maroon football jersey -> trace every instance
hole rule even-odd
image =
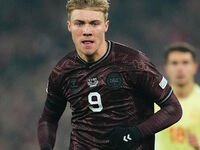
[[[69,150],[114,150],[109,144],[109,140],[104,136],[107,131],[114,127],[120,126],[121,127],[129,127],[137,125],[144,121],[154,114],[154,102],[160,104],[167,100],[172,91],[165,78],[157,71],[155,67],[150,61],[142,52],[114,42],[108,41],[108,48],[106,54],[101,59],[94,63],[88,63],[83,60],[77,55],[76,51],[70,53],[63,58],[56,66],[53,70],[49,78],[48,94],[60,98],[65,101],[70,103],[70,106],[72,110],[72,117],[71,121],[72,127],[70,146]],[[136,147],[132,149],[141,150],[146,149],[150,150],[154,148],[154,136],[151,136],[139,142],[137,142]]]

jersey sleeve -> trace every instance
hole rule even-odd
[[[40,147],[41,150],[46,149],[44,150],[48,150],[53,149],[55,143],[56,137],[56,133],[58,125],[58,122],[60,118],[66,107],[66,104],[67,102],[62,94],[61,78],[60,73],[56,70],[54,69],[49,77],[48,85],[47,90],[47,97],[43,111],[38,123],[38,139]]]
[[[48,85],[46,90],[47,92],[47,98],[45,104],[45,106],[49,109],[53,111],[62,113],[64,110],[66,106],[67,101],[63,95],[62,88],[62,83],[61,85],[62,77],[62,76],[60,72],[55,67],[54,69],[51,73],[48,80]]]
[[[138,92],[142,94],[143,95],[145,95],[152,100],[157,104],[160,106],[166,101],[168,100],[172,93],[172,90],[168,82],[163,75],[158,72],[156,68],[151,62],[148,57],[147,57],[141,52],[140,51],[137,58],[134,62],[134,70],[132,71],[132,75],[130,75],[134,78],[132,79],[135,84],[135,85],[138,90]]]
[[[134,86],[136,86],[136,90],[140,95],[145,96],[144,100],[149,100],[158,104],[161,108],[158,112],[152,115],[148,118],[136,126],[138,127],[144,137],[146,137],[151,136],[177,122],[181,118],[182,114],[182,110],[180,104],[177,99],[175,95],[174,95],[170,86],[165,78],[159,73],[155,67],[146,56],[142,53],[140,53],[138,59],[136,59],[134,71],[132,71],[132,79],[134,83]]]

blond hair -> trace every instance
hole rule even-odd
[[[66,3],[66,8],[69,20],[71,16],[71,12],[76,9],[92,8],[93,9],[97,11],[100,11],[104,13],[105,22],[107,20],[108,16],[108,14],[109,4],[107,0],[68,0],[67,5]]]

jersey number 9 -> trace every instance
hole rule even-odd
[[[102,102],[101,99],[101,95],[97,92],[91,92],[88,96],[88,101],[91,105],[88,107],[94,112],[101,112],[103,108]]]

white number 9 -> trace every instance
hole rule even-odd
[[[88,96],[88,102],[92,105],[98,105],[98,107],[89,106],[90,109],[94,112],[101,112],[103,108],[101,99],[101,95],[99,93],[95,92],[91,92]],[[96,100],[93,100],[93,97],[96,97]]]

